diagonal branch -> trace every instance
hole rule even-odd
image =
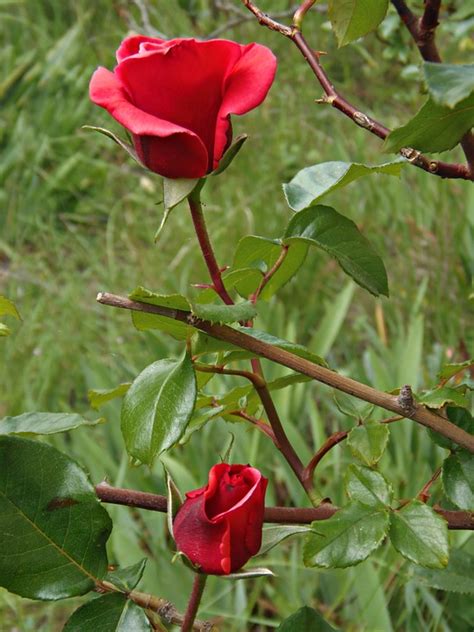
[[[98,498],[103,502],[139,508],[166,513],[167,509],[167,500],[165,496],[128,489],[113,487],[103,482],[95,487]],[[339,508],[329,503],[323,503],[318,508],[265,507],[264,519],[265,523],[288,524],[301,524],[328,519],[337,512]],[[474,513],[467,511],[449,511],[436,506],[432,508],[446,520],[450,529],[457,530],[463,529],[468,530],[474,530]]]
[[[262,341],[229,326],[216,324],[198,318],[189,312],[133,301],[127,298],[107,293],[98,293],[97,302],[118,308],[156,314],[180,321],[208,334],[215,339],[222,340],[249,351],[258,356],[275,362],[343,392],[410,419],[441,434],[474,454],[474,437],[448,420],[421,405],[414,405],[412,410],[408,413],[405,405],[395,396],[376,389],[347,377]]]
[[[418,18],[408,7],[405,0],[391,0],[402,21],[411,35],[424,61],[434,63],[441,63],[442,59],[436,44],[435,37],[435,32],[439,23],[438,21],[441,4],[441,0],[425,0],[425,8],[422,17]],[[460,142],[468,163],[469,179],[474,179],[474,136],[471,132],[467,132],[463,137]]]
[[[269,17],[250,0],[241,0],[246,8],[256,17],[260,24],[287,37],[297,46],[318,80],[324,91],[324,97],[317,102],[330,104],[352,120],[356,124],[382,139],[386,138],[390,132],[389,129],[373,118],[361,111],[341,95],[336,90],[322,66],[319,59],[319,54],[310,47],[301,32],[300,28],[284,25]],[[449,163],[428,158],[413,148],[403,148],[399,153],[412,164],[432,174],[445,178],[474,180],[474,170],[465,165],[456,163]],[[411,13],[403,0],[394,0],[399,4],[403,4],[407,11],[407,16]]]

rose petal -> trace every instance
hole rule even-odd
[[[229,557],[230,547],[230,539],[225,540],[228,524],[226,520],[222,520],[218,523],[213,523],[208,520],[204,510],[204,496],[193,499],[187,499],[178,512],[173,523],[173,531],[178,549],[182,552],[194,563],[199,565],[204,573],[221,575],[225,573],[222,561]],[[228,564],[223,562],[227,569]]]
[[[90,84],[90,97],[93,102],[104,108],[120,123],[134,135],[135,147],[140,158],[147,167],[167,177],[182,177],[195,178],[202,177],[207,172],[208,158],[207,151],[200,138],[191,131],[171,122],[150,114],[131,103],[127,92],[115,74],[103,68],[98,68],[93,75]]]
[[[141,35],[135,35],[127,38],[123,40],[116,53],[116,58],[118,63],[131,56],[138,54],[140,49],[140,45],[144,43],[161,44],[167,41],[157,38],[153,38]]]
[[[228,142],[227,134],[230,123],[229,114],[244,114],[259,105],[265,98],[271,86],[275,76],[277,64],[276,58],[270,50],[264,46],[255,43],[246,46],[240,59],[232,69],[225,81],[223,100],[218,115],[215,136],[213,159],[213,170],[217,167]]]
[[[144,43],[140,47],[144,52],[125,58],[114,71],[133,99],[134,105],[142,111],[167,121],[172,121],[177,125],[193,132],[199,137],[207,148],[209,158],[208,171],[213,169],[214,144],[216,123],[222,100],[224,80],[239,61],[242,47],[236,43],[223,40],[215,40],[207,42],[198,42],[192,39],[172,40],[167,47]],[[252,91],[253,87],[248,85],[246,89]]]

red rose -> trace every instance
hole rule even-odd
[[[208,486],[186,493],[186,500],[177,513],[173,525],[174,537],[178,550],[184,553],[203,573],[219,575],[237,571],[260,550],[264,512],[264,499],[268,480],[256,469],[249,466],[222,463],[211,467]]]
[[[259,105],[265,97],[273,81],[276,69],[276,59],[268,48],[254,43],[244,46],[228,40],[199,41],[194,39],[163,40],[139,35],[125,39],[117,51],[118,64],[112,72],[100,66],[93,75],[90,84],[90,97],[93,102],[104,108],[132,134],[138,156],[147,168],[169,178],[198,178],[216,169],[223,154],[231,142],[232,134],[230,114],[243,114]]]

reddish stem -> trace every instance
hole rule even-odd
[[[293,26],[301,31],[303,21],[306,13],[308,12],[311,7],[315,4],[316,0],[304,0],[294,14],[293,19]]]
[[[193,628],[193,624],[195,620],[206,583],[207,575],[203,574],[195,574],[192,590],[181,628],[182,632],[191,632]]]
[[[199,193],[188,196],[188,201],[196,233],[204,259],[210,274],[213,285],[213,288],[226,305],[233,305],[234,302],[228,293],[222,280],[221,271],[217,263],[212,247],[206,225],[199,194]]]
[[[230,411],[229,414],[239,417],[247,421],[258,428],[261,431],[272,440],[276,447],[278,447],[273,431],[270,425],[265,422],[254,417],[241,410],[236,410],[234,411]]]
[[[429,491],[431,487],[434,483],[439,477],[441,473],[441,467],[439,467],[434,473],[427,483],[423,487],[417,496],[417,497],[421,502],[425,503],[429,500],[430,496]]]
[[[289,249],[289,245],[283,245],[282,250],[279,256],[269,271],[264,275],[260,284],[254,293],[250,297],[250,301],[255,305],[263,290],[271,279],[281,266],[285,259],[287,255]]]
[[[349,429],[344,431],[338,431],[329,436],[328,438],[318,450],[304,469],[303,474],[303,479],[311,481],[313,477],[316,468],[324,456],[334,447],[346,439],[350,431]],[[398,416],[394,416],[381,421],[380,423],[386,424],[401,420],[404,417]]]

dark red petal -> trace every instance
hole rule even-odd
[[[199,564],[203,573],[219,575],[229,573],[225,569],[229,568],[228,560],[229,556],[229,545],[228,524],[225,519],[217,523],[213,523],[208,520],[204,511],[204,496],[191,499],[187,499],[178,512],[173,523],[173,531],[177,549],[185,554],[194,564]]]
[[[146,135],[133,135],[134,145],[141,162],[150,170],[165,177],[174,179],[179,178],[200,178],[207,174],[207,153],[197,137],[183,133],[165,137]]]
[[[208,158],[207,151],[199,137],[191,131],[169,121],[158,118],[138,108],[130,101],[130,97],[115,74],[103,68],[99,68],[93,75],[90,84],[90,97],[93,102],[104,108],[120,123],[133,134],[138,155],[144,164],[150,169],[168,177],[186,177],[191,178],[203,176],[207,172]],[[145,137],[140,142],[139,137]]]
[[[241,58],[242,47],[236,43],[223,40],[201,42],[191,39],[169,41],[168,47],[143,44],[143,54],[128,57],[121,62],[115,71],[118,77],[129,93],[135,106],[147,113],[176,124],[197,134],[208,150],[209,162],[208,169],[214,168],[212,160],[216,123],[222,100],[224,81]],[[247,86],[251,91],[254,87]]]
[[[235,65],[226,79],[222,104],[218,114],[214,147],[214,168],[216,168],[226,146],[230,114],[243,114],[258,106],[265,98],[273,82],[276,71],[277,61],[274,55],[267,47],[257,44],[251,44],[245,47],[242,57]]]

